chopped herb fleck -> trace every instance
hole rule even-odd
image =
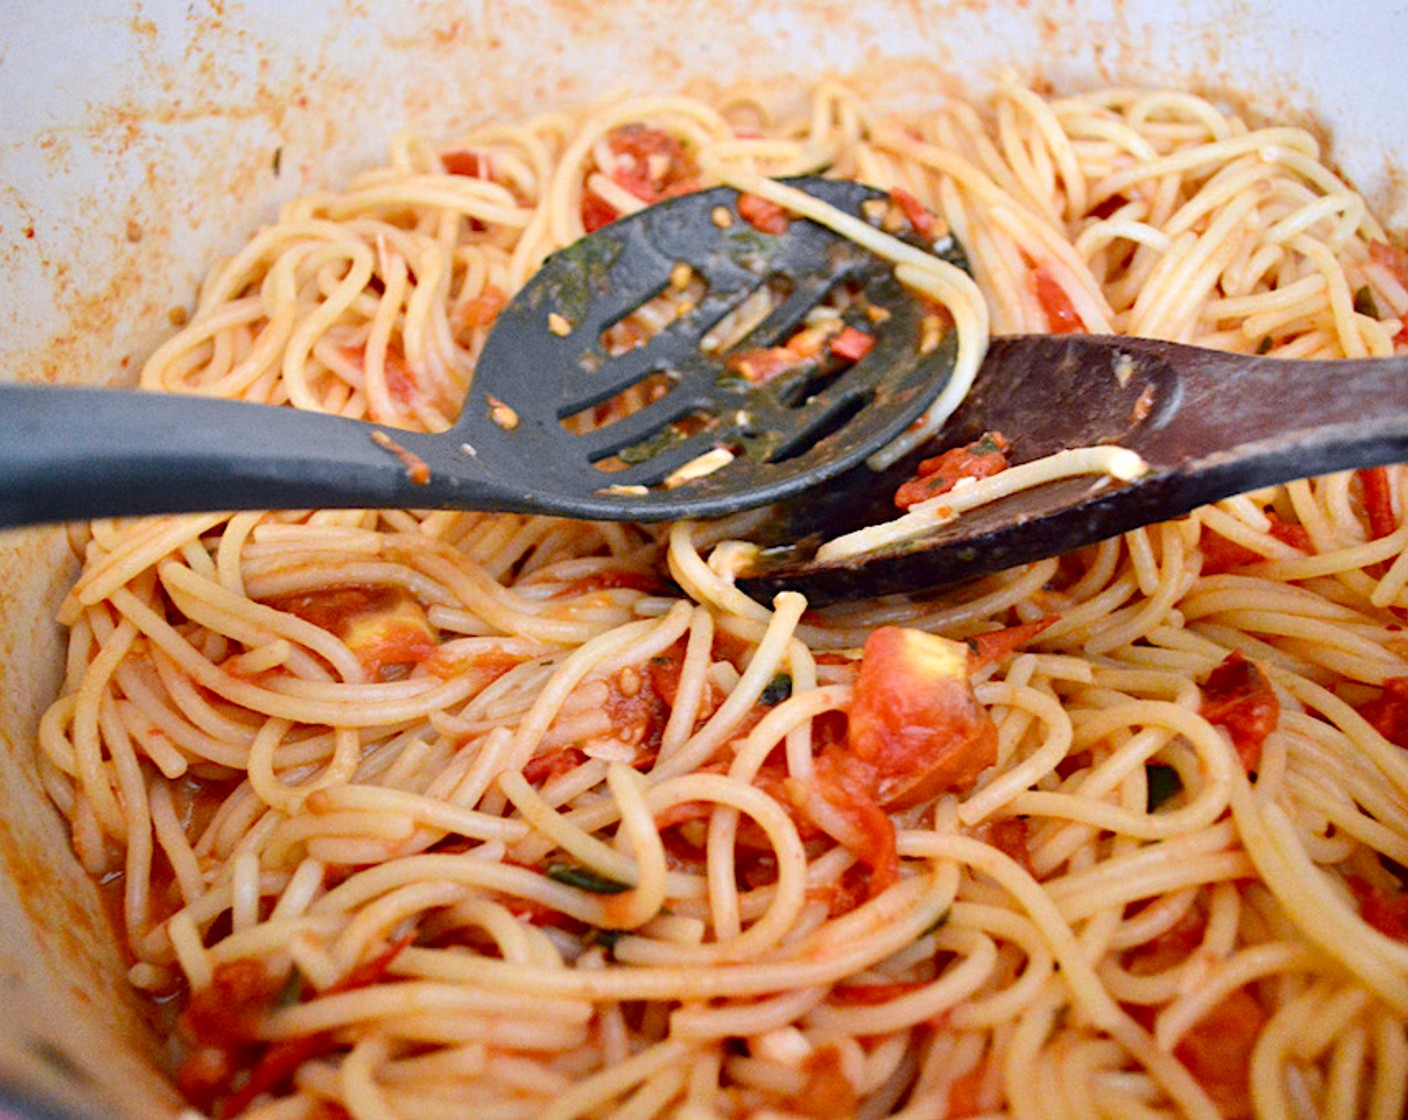
[[[950,918],[950,911],[946,908],[935,920],[932,924],[923,931],[920,937],[932,935],[942,929],[948,922]]]
[[[546,872],[547,877],[555,881],[590,893],[601,894],[617,894],[625,892],[631,888],[627,885],[600,875],[588,869],[572,864],[556,862],[548,865]]]
[[[272,172],[275,177],[281,176],[282,145],[275,148],[272,159]]]
[[[1272,338],[1268,335],[1263,337],[1257,345],[1256,352],[1259,355],[1263,355],[1269,352],[1273,345]]]
[[[773,677],[763,691],[760,698],[762,703],[769,706],[774,706],[789,698],[792,692],[792,679],[789,674],[779,673]]]
[[[1182,789],[1182,783],[1178,773],[1174,767],[1162,764],[1149,763],[1145,765],[1147,786],[1147,811],[1151,814]]]
[[[973,448],[973,454],[986,454],[999,453],[1003,450],[996,442],[991,433],[986,433],[977,443]]]
[[[295,964],[290,970],[285,982],[276,997],[274,1003],[275,1009],[282,1009],[301,1003],[304,984],[304,978],[299,968]]]

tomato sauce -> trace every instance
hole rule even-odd
[[[894,501],[897,508],[908,509],[919,503],[951,491],[960,480],[965,478],[980,479],[990,477],[1008,468],[1009,443],[1001,433],[991,432],[971,444],[946,451],[940,455],[920,461],[915,477],[902,484],[895,494]]]
[[[1203,699],[1200,711],[1204,718],[1226,729],[1246,772],[1253,773],[1259,764],[1264,740],[1279,724],[1279,702],[1265,674],[1238,651],[1233,651],[1209,675],[1202,687]]]

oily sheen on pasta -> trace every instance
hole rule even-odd
[[[84,568],[61,613],[72,632],[65,688],[43,721],[39,765],[83,863],[115,896],[135,986],[147,993],[192,1108],[265,1120],[648,1117],[1403,1117],[1408,1076],[1408,531],[1402,468],[1327,477],[1232,499],[1182,519],[949,592],[813,610],[794,592],[754,603],[731,582],[741,550],[715,525],[639,527],[472,513],[301,511],[100,522],[75,533]],[[751,98],[654,96],[486,126],[439,146],[403,137],[385,167],[294,202],[206,280],[189,320],[145,365],[146,389],[236,397],[435,429],[452,420],[494,314],[550,251],[649,201],[725,179],[754,191],[737,220],[772,221],[768,178],[825,171],[895,191],[892,219],[963,244],[977,280],[928,291],[975,369],[989,332],[1122,332],[1295,357],[1384,355],[1403,344],[1408,266],[1306,131],[1252,123],[1189,93],[1117,89],[1057,98],[1016,87],[900,119],[879,113],[855,89],[826,81],[790,114]]]

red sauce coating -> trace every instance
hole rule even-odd
[[[999,473],[1008,467],[1009,442],[1001,433],[991,432],[966,446],[954,448],[920,462],[916,476],[902,484],[896,492],[894,500],[896,506],[905,509],[948,492],[963,478],[983,479]]]
[[[1279,702],[1265,674],[1238,651],[1233,651],[1209,675],[1202,687],[1203,695],[1201,714],[1211,722],[1226,728],[1246,772],[1253,773],[1259,764],[1264,740],[1279,724]]]

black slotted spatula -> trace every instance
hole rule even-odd
[[[796,218],[779,234],[763,233],[738,218],[736,192],[721,187],[672,199],[624,218],[552,256],[497,318],[458,421],[449,431],[430,435],[290,409],[153,392],[0,385],[0,527],[83,518],[206,510],[360,507],[536,512],[604,520],[652,520],[714,516],[785,498],[854,466],[914,422],[947,381],[957,340],[951,334],[936,348],[924,344],[925,306],[896,281],[890,264],[811,220]],[[730,372],[729,355],[780,345],[796,334],[819,303],[839,295],[840,315],[875,341],[860,359],[759,384]],[[612,329],[684,278],[699,291],[659,332],[626,350],[610,342]],[[759,291],[777,290],[777,303],[747,335],[719,351],[700,344],[722,320]],[[882,193],[853,182],[805,179],[793,184],[854,216]],[[633,386],[649,381],[657,398],[614,424],[577,422]],[[684,482],[690,463],[715,467],[704,476]]]

